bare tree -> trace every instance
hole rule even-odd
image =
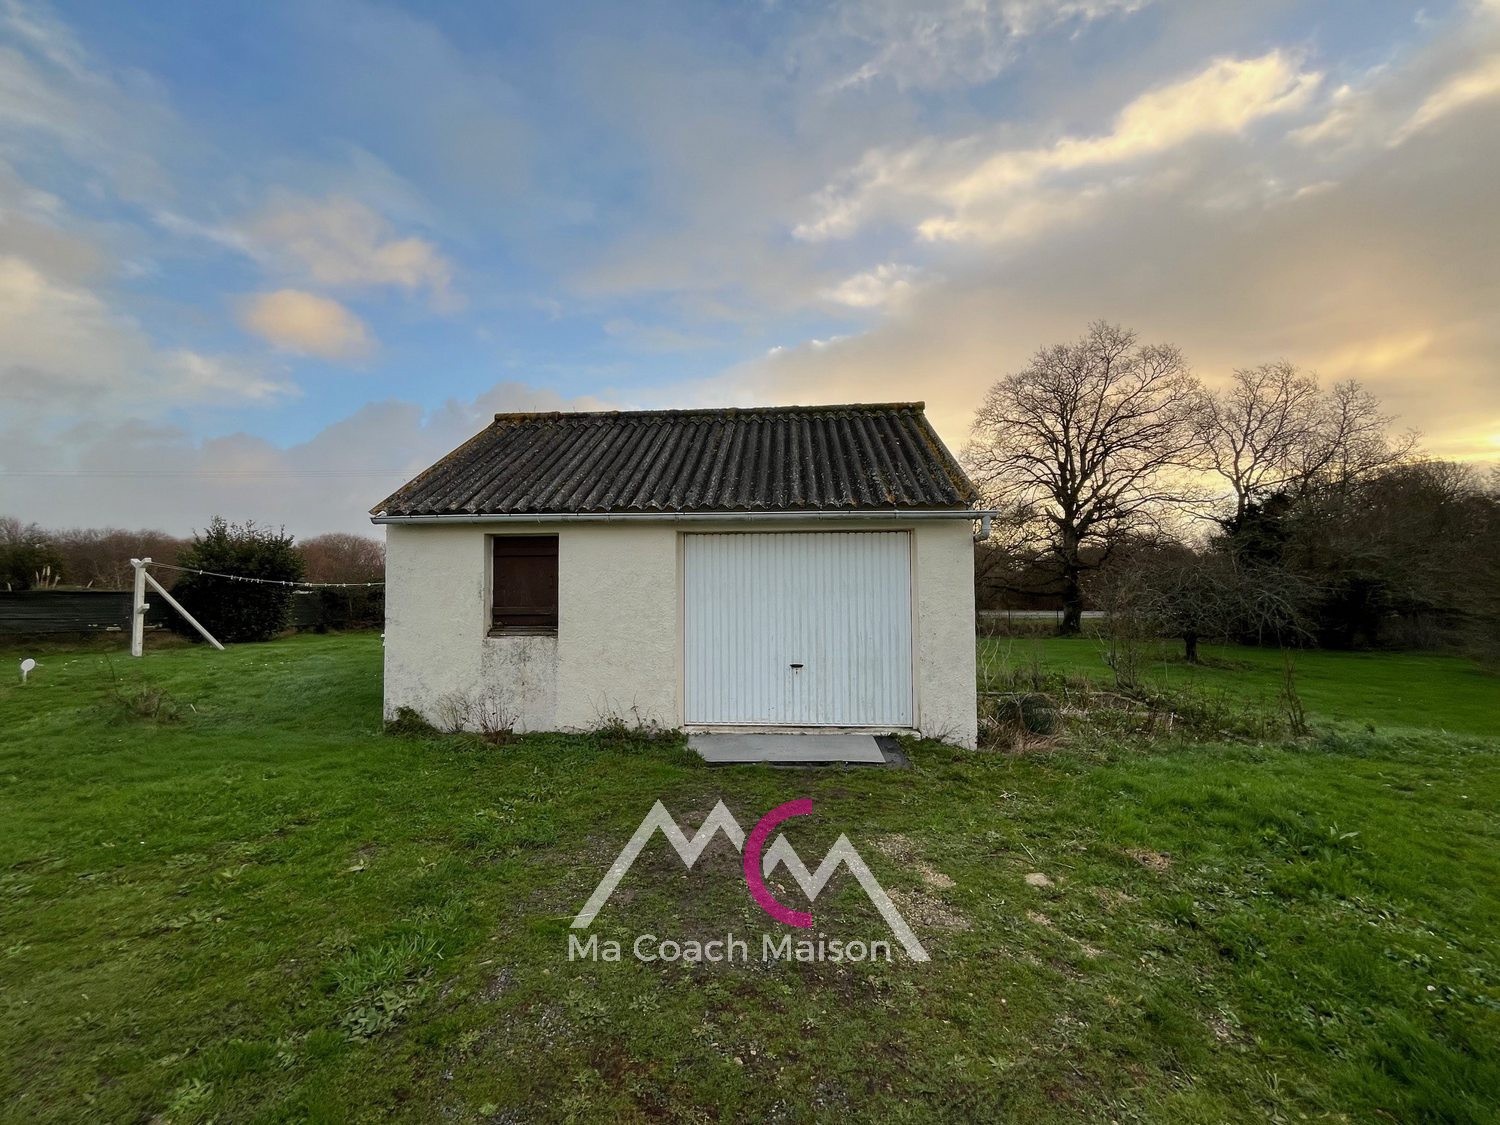
[[[306,564],[306,580],[317,582],[349,582],[353,583],[378,582],[383,579],[385,552],[383,543],[373,538],[347,533],[327,533],[302,541],[300,549]]]
[[[1353,379],[1336,383],[1320,404],[1315,440],[1306,451],[1296,479],[1305,488],[1318,486],[1342,488],[1365,481],[1409,459],[1416,450],[1418,435],[1411,431],[1393,439],[1390,432],[1396,416],[1383,413],[1379,399]]]
[[[74,528],[54,532],[53,540],[63,560],[63,568],[68,582],[73,585],[108,590],[125,590],[131,587],[133,575],[130,558],[150,557],[159,562],[172,562],[189,541],[158,530],[129,530],[114,528]],[[161,579],[167,582],[173,576],[166,574]]]
[[[1378,399],[1354,380],[1337,383],[1326,393],[1320,390],[1316,374],[1305,373],[1287,360],[1236,370],[1230,388],[1207,399],[1203,415],[1204,435],[1211,468],[1226,480],[1233,495],[1234,513],[1226,525],[1239,527],[1251,506],[1279,493],[1297,498],[1318,487],[1344,488],[1408,458],[1416,445],[1414,433],[1394,440],[1389,434],[1394,417],[1383,413]]]
[[[1246,565],[1231,551],[1216,549],[1199,552],[1181,548],[1144,576],[1146,614],[1157,623],[1163,635],[1177,637],[1183,641],[1185,661],[1199,663],[1199,642],[1203,638],[1285,642],[1306,637],[1303,609],[1311,595],[1307,586],[1291,574],[1274,567]]]
[[[1174,637],[1182,641],[1185,662],[1198,664],[1200,640],[1244,640],[1258,643],[1299,641],[1309,638],[1304,611],[1312,596],[1311,588],[1297,577],[1279,568],[1247,563],[1221,544],[1201,551],[1167,541],[1133,552],[1101,574],[1094,592],[1105,613],[1104,631],[1110,663],[1120,686],[1133,686],[1140,660],[1137,651],[1145,638]]]
[[[1016,525],[1044,543],[1057,556],[1064,610],[1062,632],[1078,632],[1083,608],[1082,578],[1087,570],[1105,561],[1115,543],[1135,529],[1155,523],[1168,508],[1198,499],[1192,484],[1180,471],[1201,464],[1203,393],[1178,349],[1170,345],[1142,345],[1132,331],[1100,321],[1093,324],[1079,341],[1040,349],[1026,368],[994,383],[976,417],[965,458],[991,503],[1010,512]]]
[[[1247,508],[1255,499],[1284,489],[1304,466],[1318,430],[1319,394],[1316,378],[1302,375],[1294,365],[1284,360],[1235,371],[1228,391],[1208,397],[1204,414],[1206,444],[1212,469],[1227,480],[1235,498],[1235,521],[1243,520]]]

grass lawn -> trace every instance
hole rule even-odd
[[[1295,744],[1132,742],[1088,730],[1024,756],[911,744],[912,771],[706,769],[673,742],[535,735],[498,748],[462,738],[399,738],[379,731],[379,639],[357,635],[151,652],[142,663],[86,651],[48,650],[30,686],[0,685],[0,1115],[18,1120],[800,1120],[849,1119],[1494,1121],[1500,1110],[1500,779],[1496,680],[1461,662],[1428,657],[1304,654],[1297,675],[1317,733]],[[720,798],[747,828],[773,805],[807,795],[815,811],[782,827],[810,866],[846,832],[933,955],[929,963],[762,963],[569,962],[568,923],[652,803],[660,798],[690,832]],[[627,944],[640,932],[681,939],[783,932],[748,899],[734,847],[718,836],[690,872],[655,839],[589,931]],[[1280,684],[1275,654],[1210,649],[1211,668],[1159,667],[1159,674],[1254,703]],[[835,938],[888,936],[855,882],[841,873],[813,906],[817,930]],[[1009,660],[1104,674],[1091,643],[1011,641]]]

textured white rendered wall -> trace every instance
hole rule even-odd
[[[670,728],[681,725],[678,680],[679,618],[677,529],[674,525],[621,522],[563,524],[560,548],[557,722],[560,729],[588,729],[616,717],[631,725],[653,723]]]
[[[519,730],[556,730],[557,638],[536,636],[488,637],[488,543],[485,529],[479,525],[435,526],[387,525],[385,661],[385,715],[390,719],[400,707],[412,707],[430,721],[446,727],[455,709],[471,704],[505,712]]]
[[[677,727],[681,722],[679,662],[680,618],[678,531],[900,529],[900,522],[756,523],[729,521],[686,525],[635,523],[505,525],[512,533],[559,533],[559,636],[488,638],[488,538],[496,525],[388,525],[385,666],[385,712],[390,718],[400,706],[410,706],[432,721],[442,721],[447,703],[458,698],[499,700],[518,715],[518,730],[587,729],[612,716]],[[917,721],[922,733],[972,747],[977,736],[972,524],[960,519],[913,524]]]
[[[970,748],[977,742],[977,685],[972,525],[966,520],[915,523],[915,600],[917,620],[916,661],[918,724],[923,734]]]

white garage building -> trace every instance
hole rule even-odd
[[[493,424],[379,504],[371,517],[387,528],[386,716],[408,707],[439,724],[512,725],[519,730],[585,730],[613,720],[704,730],[917,732],[971,746],[976,736],[973,564],[974,488],[926,419],[921,403],[781,408],[497,415]]]

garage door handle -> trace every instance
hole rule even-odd
[[[792,663],[788,666],[794,670],[800,670],[805,666],[801,663]]]

